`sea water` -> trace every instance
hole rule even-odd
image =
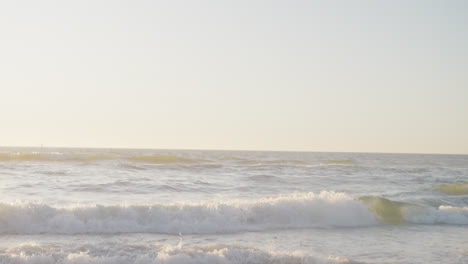
[[[0,148],[0,263],[366,263],[468,263],[468,155],[452,155],[284,152],[167,150],[15,148]]]

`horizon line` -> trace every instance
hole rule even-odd
[[[0,149],[3,148],[32,148],[39,149],[43,148],[50,149],[105,149],[128,150],[168,150],[191,151],[233,151],[256,152],[287,152],[310,153],[342,153],[381,154],[398,154],[421,155],[468,155],[468,153],[446,153],[424,152],[384,152],[362,151],[331,151],[309,150],[276,150],[266,149],[262,150],[252,149],[207,149],[185,148],[164,148],[138,147],[134,148],[126,147],[76,147],[72,146],[67,147],[61,146],[14,146],[0,145]]]

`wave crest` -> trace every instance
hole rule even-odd
[[[318,195],[312,193],[273,197],[250,201],[245,200],[221,202],[217,201],[198,203],[179,203],[168,205],[155,204],[151,205],[118,205],[104,206],[100,205],[84,206],[77,206],[65,208],[52,207],[45,204],[23,203],[10,204],[0,203],[0,233],[18,233],[22,234],[45,233],[119,233],[140,232],[176,234],[181,233],[226,233],[275,229],[326,227],[352,227],[373,225],[377,223],[374,217],[364,205],[343,193],[327,192],[323,191]]]
[[[45,204],[29,203],[0,204],[0,234],[27,234],[50,233],[70,234],[83,233],[136,233],[140,232],[174,234],[184,233],[199,234],[229,233],[278,229],[346,227],[362,227],[383,224],[468,224],[468,207],[441,206],[437,208],[432,208],[375,197],[364,197],[355,199],[343,193],[322,191],[320,194],[308,193],[265,198],[251,201],[247,200],[215,201],[195,203],[184,202],[167,205],[160,204],[144,205],[81,205],[69,207],[53,207]]]

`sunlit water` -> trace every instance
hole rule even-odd
[[[455,155],[272,152],[153,150],[0,148],[0,263],[468,263],[468,156]]]

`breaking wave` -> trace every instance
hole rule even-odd
[[[91,245],[82,246],[65,250],[61,247],[45,246],[33,244],[24,244],[13,248],[5,249],[0,249],[0,263],[45,263],[49,264],[58,263],[64,264],[71,263],[98,263],[102,264],[111,263],[133,263],[148,264],[152,263],[157,264],[169,263],[176,264],[182,263],[186,264],[197,263],[220,263],[231,264],[244,263],[261,264],[265,263],[292,264],[302,263],[303,264],[319,264],[357,263],[345,258],[315,256],[299,251],[288,252],[263,250],[252,248],[219,244],[208,247],[185,247],[180,244],[176,246],[144,245],[128,246],[99,247]]]
[[[437,208],[429,208],[417,205],[393,201],[377,197],[366,197],[355,199],[343,193],[323,191],[319,194],[309,193],[265,198],[251,201],[243,200],[221,202],[217,201],[197,203],[178,203],[167,205],[160,204],[146,205],[80,205],[69,207],[53,207],[45,204],[27,203],[0,204],[0,234],[27,234],[50,233],[70,234],[83,233],[163,233],[168,234],[189,233],[196,234],[229,233],[278,229],[348,227],[362,227],[380,224],[456,224],[463,225],[468,224],[468,207],[441,206]]]
[[[377,223],[374,217],[363,204],[342,193],[328,192],[322,192],[317,195],[312,193],[296,195],[281,196],[250,201],[241,200],[221,202],[217,201],[198,203],[177,203],[169,205],[156,204],[150,205],[110,205],[76,206],[65,208],[53,207],[45,204],[25,203],[6,204],[0,202],[0,233],[17,233],[21,234],[50,233],[124,233],[140,232],[176,234],[181,233],[227,233],[276,229],[325,227],[352,227],[373,225]]]

